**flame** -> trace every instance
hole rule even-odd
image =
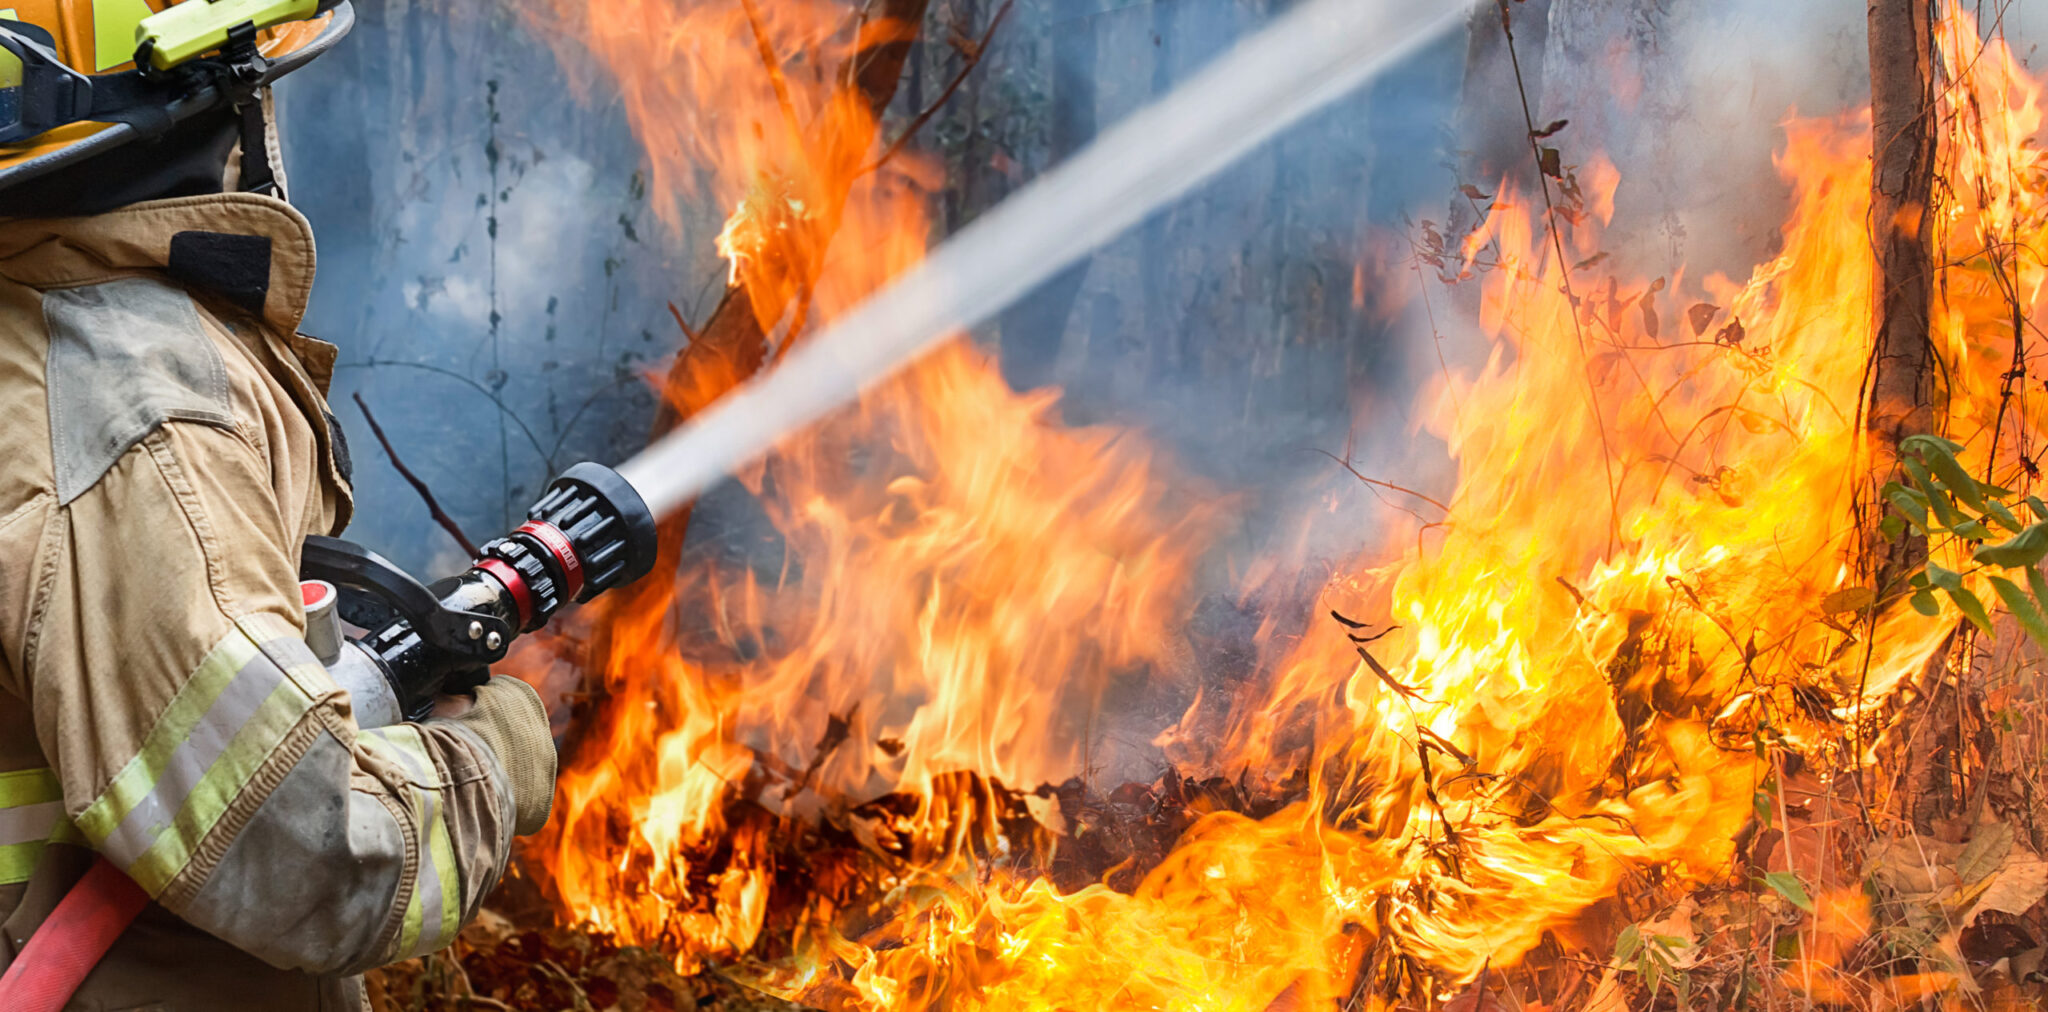
[[[1771,745],[1801,750],[1822,768],[1868,761],[1886,702],[1943,644],[1957,623],[1892,606],[1862,621],[1853,565],[1857,498],[1875,462],[1859,425],[1875,281],[1867,233],[1870,140],[1867,114],[1788,121],[1778,168],[1792,195],[1780,252],[1745,278],[1615,275],[1599,255],[1621,174],[1597,155],[1533,192],[1500,191],[1485,221],[1437,260],[1446,278],[1477,286],[1483,364],[1438,378],[1419,399],[1425,428],[1447,446],[1457,476],[1440,523],[1354,535],[1364,549],[1330,576],[1314,607],[1372,625],[1317,621],[1288,636],[1269,615],[1258,677],[1234,687],[1202,685],[1179,645],[1197,575],[1225,505],[1193,488],[1132,433],[1060,425],[1055,392],[1012,393],[984,354],[956,344],[893,381],[746,476],[780,544],[781,564],[696,563],[590,631],[605,692],[565,768],[554,823],[528,854],[567,918],[674,954],[685,969],[713,959],[778,992],[837,1008],[1329,1008],[1359,992],[1367,951],[1386,946],[1453,982],[1505,965],[1630,884],[1727,882]],[[905,31],[836,0],[627,0],[594,17],[578,0],[554,0],[553,19],[611,70],[653,163],[654,189],[736,208],[717,239],[763,333],[780,340],[841,311],[920,255],[933,172],[913,159],[872,166],[882,131],[840,67]],[[2044,267],[2020,251],[2048,239],[2038,82],[1951,3],[1940,32],[1946,89],[1941,251],[1950,263],[1933,322],[1951,374],[1947,428],[1974,467],[2010,472],[2044,423],[2042,398],[2013,397],[2014,303],[2039,312]],[[1186,772],[1243,774],[1248,791],[1288,802],[1263,817],[1212,809],[1114,887],[1056,882],[1046,852],[1079,837],[1050,786],[1163,757]],[[1113,702],[1138,697],[1183,703],[1148,727]],[[729,377],[698,377],[670,397],[694,407]],[[1252,572],[1291,579],[1301,567],[1275,557]],[[542,640],[520,662],[550,664]]]

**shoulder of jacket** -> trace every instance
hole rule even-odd
[[[95,284],[50,290],[41,296],[48,341],[45,371],[54,484],[59,505],[67,504],[94,486],[123,455],[169,420],[235,428],[227,364],[188,293],[170,283],[149,277],[130,277]]]

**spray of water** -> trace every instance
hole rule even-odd
[[[969,225],[910,271],[852,312],[791,351],[780,367],[716,402],[686,426],[656,442],[618,468],[659,516],[676,510],[783,438],[852,400],[947,337],[983,322],[1024,294],[1309,114],[1360,86],[1377,72],[1462,21],[1467,3],[1441,0],[1308,0],[1161,99]]]

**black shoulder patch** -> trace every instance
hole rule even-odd
[[[330,412],[323,412],[330,432],[330,445],[335,467],[344,483],[352,485],[353,481],[352,468],[352,459],[345,432],[334,415]]]
[[[172,278],[189,287],[205,289],[252,313],[260,314],[266,301],[270,283],[272,251],[272,241],[270,237],[199,231],[184,231],[172,236],[166,270]]]

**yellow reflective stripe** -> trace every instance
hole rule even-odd
[[[133,60],[138,46],[137,30],[143,20],[154,13],[144,0],[93,0],[96,72],[104,72]]]
[[[0,773],[0,886],[18,884],[31,878],[48,842],[84,843],[69,819],[63,818],[61,786],[53,770],[38,768]]]
[[[141,802],[146,799],[180,743],[187,738],[242,667],[259,653],[255,643],[237,629],[230,632],[201,662],[158,719],[135,756],[113,777],[105,791],[76,818],[79,827],[96,846],[106,839]]]
[[[292,683],[280,681],[252,718],[245,722],[226,750],[221,753],[178,810],[171,827],[173,831],[159,833],[152,844],[126,870],[150,895],[157,895],[182,871],[194,852],[244,786],[308,709],[308,702]]]
[[[366,731],[360,741],[366,748],[406,771],[409,783],[404,800],[413,813],[418,832],[417,845],[420,849],[415,878],[392,959],[405,958],[438,950],[453,940],[461,920],[461,884],[445,812],[444,784],[417,727],[408,725]]]
[[[31,878],[46,846],[45,841],[35,841],[0,847],[0,886],[16,885]]]
[[[423,853],[417,867],[415,880],[408,902],[398,942],[397,958],[407,958],[419,954],[418,947],[426,913],[429,878],[433,871],[428,854]],[[438,797],[430,793],[415,790],[415,810],[429,820],[438,815]],[[421,822],[421,842],[430,836],[425,822]],[[431,851],[431,846],[422,849]]]
[[[460,926],[460,879],[455,864],[452,844],[445,816],[439,812],[431,824],[429,852],[432,867],[439,884],[439,909],[428,913],[438,915],[438,923],[431,938],[431,947],[436,950],[452,942]]]
[[[76,821],[85,838],[154,896],[160,894],[179,874],[236,797],[311,706],[311,699],[282,669],[275,657],[294,667],[311,654],[288,625],[281,627],[290,635],[258,644],[251,631],[272,632],[268,624],[246,623],[231,630],[194,671],[149,732],[141,749]]]
[[[61,786],[53,770],[46,767],[0,773],[0,809],[58,801],[62,800]]]

